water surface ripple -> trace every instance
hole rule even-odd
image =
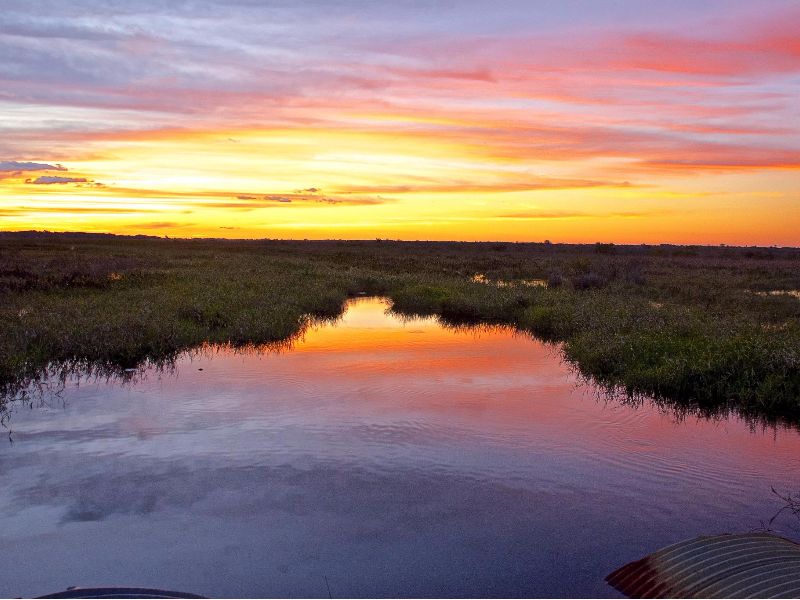
[[[137,384],[71,384],[50,406],[13,409],[13,441],[0,449],[0,533],[6,568],[0,581],[0,597],[33,596],[76,585],[85,587],[123,585],[181,589],[213,597],[327,597],[326,576],[334,597],[615,596],[602,577],[617,567],[661,547],[700,534],[749,531],[781,507],[770,488],[796,492],[800,478],[800,440],[794,430],[753,428],[734,418],[715,421],[676,418],[648,403],[638,408],[597,401],[596,390],[579,384],[551,347],[505,330],[445,330],[433,320],[403,321],[388,314],[383,300],[369,299],[351,303],[342,322],[309,330],[290,352],[262,355],[224,351],[184,357],[172,374],[147,373]],[[784,534],[800,539],[797,524],[784,521]]]

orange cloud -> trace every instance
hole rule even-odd
[[[258,236],[269,230],[380,231],[410,237],[536,237],[539,219],[563,235],[592,235],[597,221],[621,239],[649,235],[649,241],[714,238],[707,224],[745,240],[753,222],[782,240],[792,238],[784,217],[765,221],[764,198],[774,203],[773,214],[790,214],[800,160],[796,81],[800,70],[799,8],[771,3],[769,11],[734,1],[723,16],[704,6],[678,6],[667,14],[635,4],[588,5],[573,15],[558,3],[540,12],[553,21],[536,22],[527,4],[510,2],[480,19],[465,8],[418,7],[427,18],[395,6],[396,23],[363,4],[370,25],[351,29],[340,19],[325,20],[326,26],[281,24],[297,36],[263,36],[225,7],[207,3],[202,10],[225,16],[225,29],[207,15],[196,18],[165,5],[169,20],[147,19],[135,33],[123,28],[100,29],[65,15],[63,22],[44,22],[22,5],[11,8],[4,40],[16,59],[0,64],[0,171],[4,226],[29,227],[37,222],[110,229],[143,227],[135,212],[158,215],[151,227],[166,230],[182,227],[188,236],[235,226],[238,234]],[[182,21],[204,41],[195,45],[161,24]],[[253,15],[271,12],[267,3],[252,7]],[[126,10],[136,16],[141,7],[133,0]],[[316,9],[337,12],[336,2]],[[662,15],[645,19],[647,9]]]

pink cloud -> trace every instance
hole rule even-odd
[[[134,75],[117,77],[112,59],[91,72],[72,77],[35,77],[35,71],[5,74],[0,83],[13,102],[116,111],[121,122],[108,122],[105,128],[57,125],[39,130],[22,128],[4,133],[4,142],[17,156],[34,155],[30,147],[47,143],[72,149],[96,140],[156,139],[186,131],[209,131],[240,128],[286,129],[302,127],[362,133],[391,131],[424,141],[453,144],[453,152],[464,152],[474,159],[575,162],[597,159],[627,159],[624,168],[634,174],[659,170],[685,174],[704,169],[796,168],[798,155],[788,149],[797,135],[796,87],[781,84],[787,75],[800,73],[800,38],[796,31],[800,9],[793,7],[754,18],[745,12],[680,29],[674,25],[586,24],[555,30],[518,28],[507,34],[452,30],[439,35],[332,36],[328,53],[280,46],[280,60],[237,52],[226,45],[217,52],[146,32],[117,39],[107,54],[129,66]],[[594,173],[572,177],[573,181],[597,181]],[[266,43],[248,48],[254,51],[272,48]],[[390,118],[369,122],[368,114]],[[118,108],[136,112],[125,117]],[[107,56],[91,54],[99,62]]]

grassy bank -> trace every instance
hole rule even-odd
[[[0,236],[0,388],[8,398],[50,365],[123,369],[146,361],[168,361],[181,351],[206,342],[257,344],[283,340],[301,331],[311,319],[337,316],[346,297],[362,294],[389,295],[398,313],[436,316],[456,324],[486,321],[511,324],[548,340],[564,342],[564,354],[584,374],[628,392],[716,410],[735,409],[749,415],[800,422],[800,256],[793,250],[777,249],[658,247],[598,245],[359,242],[240,242],[56,236],[46,237]]]

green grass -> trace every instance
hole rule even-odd
[[[436,315],[449,324],[499,323],[514,326],[550,341],[563,342],[564,355],[582,374],[614,389],[711,411],[735,410],[748,416],[800,423],[800,298],[771,292],[800,290],[800,258],[794,250],[593,245],[358,242],[218,241],[56,236],[42,237],[0,236],[0,392],[6,400],[43,375],[44,370],[101,369],[111,373],[146,363],[167,363],[183,351],[208,342],[246,346],[279,342],[299,333],[313,320],[337,317],[346,298],[361,294],[390,296],[395,311],[408,315]],[[550,281],[550,287],[524,284],[534,280]],[[480,273],[488,283],[472,281]]]

